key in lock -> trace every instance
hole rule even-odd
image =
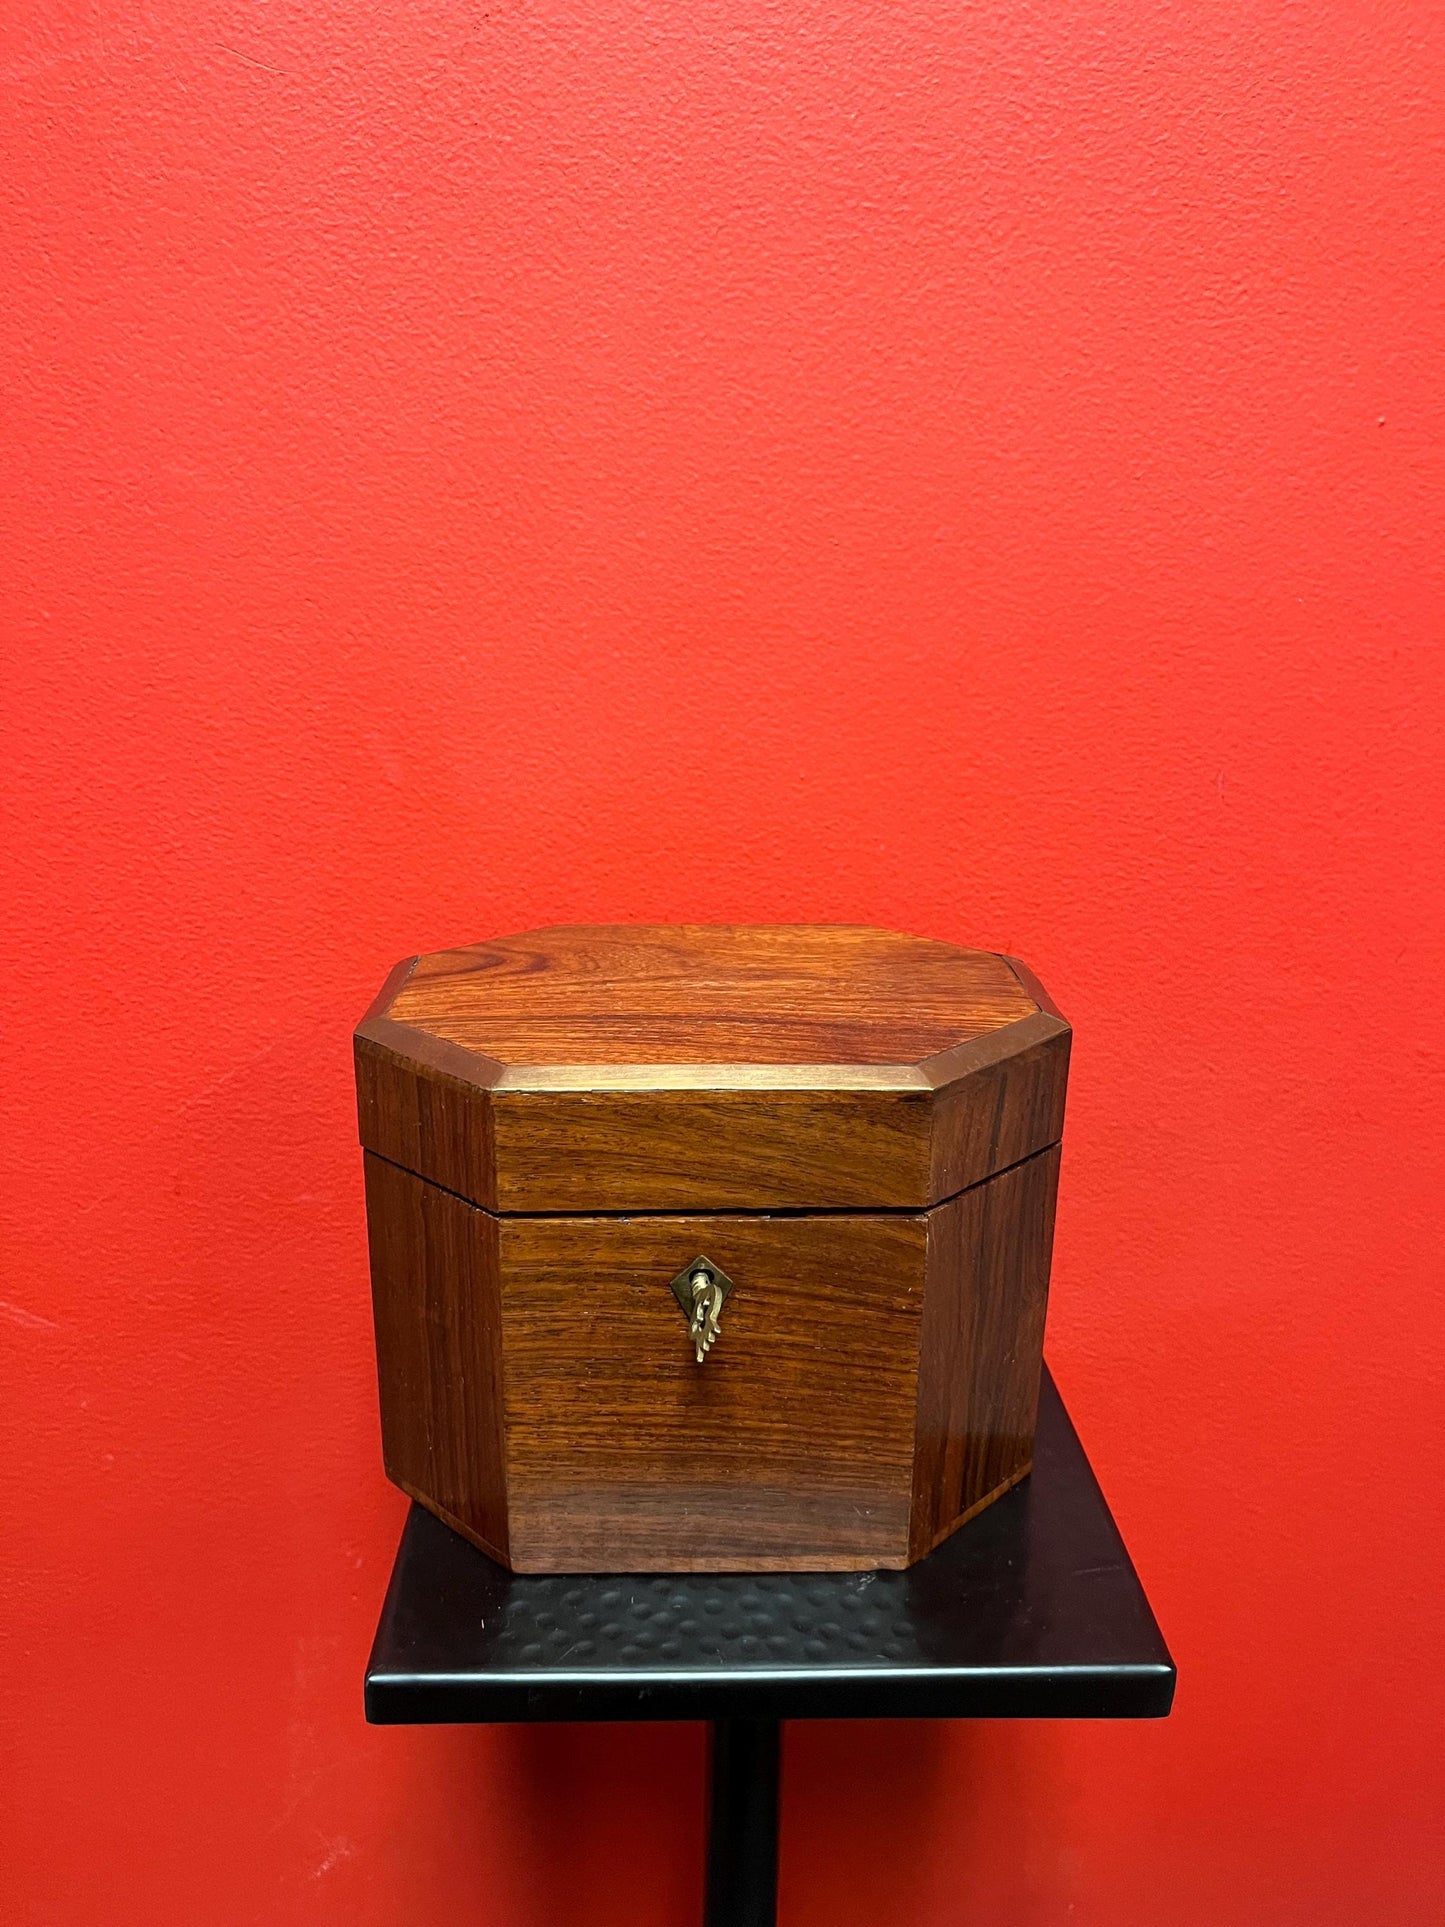
[[[674,1278],[671,1288],[688,1321],[689,1333],[694,1346],[696,1363],[701,1364],[718,1338],[722,1307],[733,1282],[707,1258],[700,1256]]]

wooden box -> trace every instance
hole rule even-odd
[[[355,1035],[386,1472],[398,1485],[490,1554],[519,1571],[850,1570],[909,1565],[1024,1476],[1030,1468],[1069,1049],[1069,1028],[1023,966],[993,954],[862,927],[556,927],[413,959],[398,967]]]

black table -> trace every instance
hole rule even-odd
[[[365,1680],[366,1718],[377,1723],[702,1719],[713,1722],[707,1927],[768,1927],[775,1917],[780,1721],[791,1718],[1140,1718],[1166,1715],[1174,1692],[1174,1665],[1065,1409],[1046,1372],[1041,1394],[1034,1474],[927,1558],[905,1572],[758,1575],[518,1576],[497,1565],[416,1506],[403,1534]]]

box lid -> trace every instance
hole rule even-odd
[[[410,959],[396,968],[355,1034],[360,1128],[364,1147],[492,1211],[529,1213],[805,1209],[922,1209],[1056,1142],[1061,1134],[1070,1030],[1032,975],[1015,959],[863,926],[610,926],[556,926]]]

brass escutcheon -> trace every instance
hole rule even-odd
[[[700,1255],[672,1280],[671,1288],[687,1320],[697,1363],[701,1364],[718,1337],[722,1306],[732,1287],[732,1281],[706,1257]]]

